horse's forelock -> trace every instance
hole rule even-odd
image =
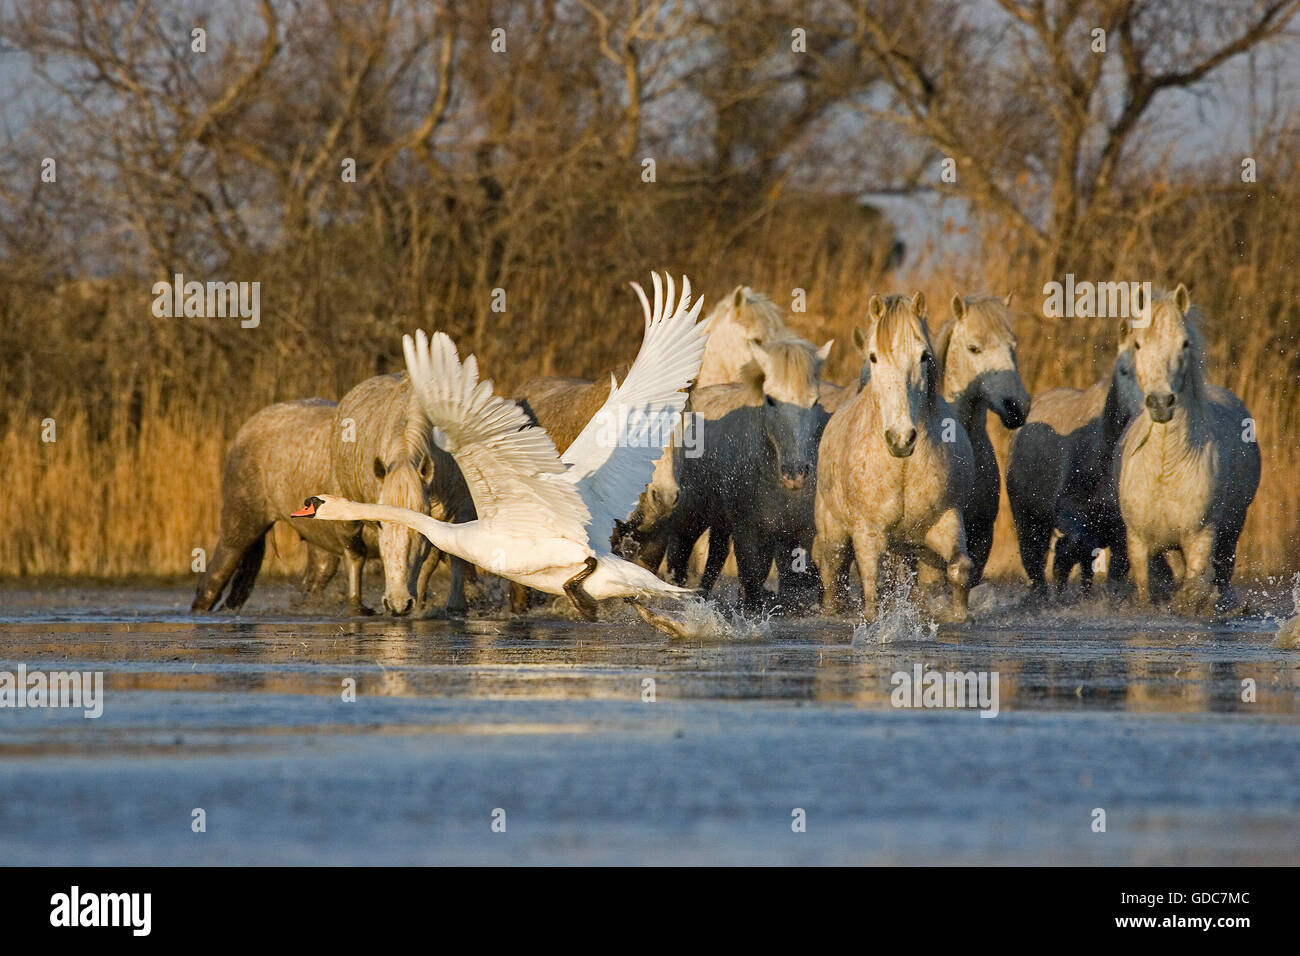
[[[1014,342],[1015,336],[1011,324],[1011,312],[1003,299],[990,295],[976,295],[965,298],[966,314],[962,321],[971,324],[976,331],[996,338]]]
[[[910,306],[910,299],[902,295],[889,295],[884,300],[885,310],[876,324],[875,333],[875,343],[879,358],[886,360],[891,359],[908,344],[918,339],[927,347],[932,347],[924,321],[914,314]]]
[[[420,475],[421,458],[409,458],[401,461],[387,472],[383,478],[379,503],[424,512],[427,507],[426,490]]]
[[[1150,310],[1150,330],[1156,332],[1162,337],[1176,337],[1182,332],[1190,342],[1193,355],[1193,365],[1198,376],[1203,375],[1205,364],[1205,341],[1202,327],[1203,315],[1196,305],[1192,304],[1186,313],[1180,312],[1175,304],[1173,291],[1154,294]]]
[[[817,392],[821,361],[815,346],[803,339],[793,336],[785,336],[754,347],[763,353],[766,360],[764,388],[767,392],[794,395],[809,391]]]

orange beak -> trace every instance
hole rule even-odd
[[[308,502],[305,507],[295,512],[291,513],[290,517],[296,518],[301,517],[310,517],[315,515],[315,506],[314,502]]]

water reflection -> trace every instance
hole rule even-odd
[[[1216,629],[1124,628],[1122,620],[1087,632],[1076,621],[1031,629],[965,627],[941,630],[933,641],[852,648],[852,621],[811,619],[775,622],[773,639],[763,643],[677,643],[637,623],[589,625],[545,617],[457,621],[265,616],[192,618],[165,601],[152,615],[90,610],[10,612],[0,635],[0,670],[25,662],[29,668],[104,670],[109,691],[253,691],[282,694],[339,694],[345,678],[355,679],[358,695],[421,697],[640,700],[645,677],[654,678],[656,699],[818,701],[881,709],[891,708],[892,676],[917,666],[944,672],[997,672],[1001,710],[1112,711],[1279,714],[1300,713],[1295,655],[1271,649],[1266,625]],[[1255,681],[1254,701],[1243,699],[1247,681]]]

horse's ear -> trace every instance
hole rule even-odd
[[[817,356],[820,361],[824,362],[829,358],[835,339],[830,339],[822,347],[817,350]]]
[[[418,472],[421,483],[427,486],[432,481],[434,473],[434,464],[431,455],[423,454],[420,459],[418,468]]]
[[[865,333],[859,328],[855,326],[852,331],[852,342],[855,349],[859,352],[865,355],[867,350],[867,339]]]
[[[926,302],[923,292],[917,290],[911,301],[911,306],[912,310],[917,317],[922,318],[926,318]]]
[[[763,398],[763,387],[765,380],[765,372],[757,360],[753,359],[743,365],[739,372],[739,380],[745,387],[749,400],[754,403],[761,403]]]
[[[383,481],[385,478],[387,470],[384,464],[380,459],[376,457],[373,462],[373,469],[375,476],[378,480]]]
[[[868,304],[868,314],[872,319],[877,321],[881,319],[885,312],[885,303],[881,296],[873,294],[870,298]]]
[[[1013,297],[1013,292],[1008,292],[1003,300],[1004,306],[1009,308],[1011,305]]]
[[[1180,282],[1173,292],[1173,301],[1175,306],[1180,314],[1184,315],[1190,310],[1190,295],[1188,290],[1184,284]]]
[[[743,306],[745,298],[743,285],[738,285],[732,295],[732,308],[738,310]]]
[[[960,321],[966,316],[966,306],[964,300],[960,294],[954,294],[951,300],[950,306],[955,320]]]

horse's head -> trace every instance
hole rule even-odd
[[[1016,429],[1025,423],[1030,407],[1030,397],[1019,375],[1016,359],[1017,340],[1011,327],[1010,294],[1004,299],[985,295],[965,297],[954,295],[951,301],[953,319],[936,335],[935,344],[943,370],[944,395],[951,400],[974,389],[981,404],[993,411],[1007,428]]]
[[[920,426],[934,407],[938,392],[938,366],[925,323],[925,299],[920,291],[910,299],[902,295],[871,296],[868,305],[869,332],[854,329],[853,342],[865,359],[862,377],[865,388],[869,388],[878,409],[885,444],[894,457],[909,457],[915,449]]]
[[[723,297],[710,313],[706,321],[709,331],[705,354],[697,381],[698,385],[737,381],[741,367],[750,359],[750,347],[755,344],[759,346],[788,335],[782,310],[769,297],[746,286],[737,286],[730,295]]]
[[[655,464],[651,479],[640,500],[640,508],[643,513],[643,520],[647,523],[652,523],[668,516],[673,511],[680,493],[680,488],[677,482],[674,467],[674,449],[669,445]]]
[[[1153,422],[1166,423],[1172,419],[1179,404],[1198,386],[1202,372],[1203,352],[1199,329],[1189,315],[1191,305],[1188,290],[1181,282],[1173,292],[1156,295],[1149,304],[1140,302],[1136,310],[1146,321],[1125,320],[1121,329],[1122,345],[1132,349],[1137,384],[1144,397],[1144,405]]]
[[[1142,412],[1145,396],[1137,378],[1135,354],[1132,343],[1127,340],[1127,319],[1121,330],[1121,339],[1113,370],[1110,389],[1107,397],[1106,412],[1109,417],[1107,428],[1112,437],[1117,438],[1131,420]]]
[[[384,607],[388,613],[399,616],[409,613],[415,604],[420,571],[432,547],[424,535],[405,526],[390,522],[379,522],[378,541],[385,577]],[[403,447],[386,460],[377,456],[373,462],[374,475],[380,482],[379,504],[401,507],[428,514],[430,505],[429,491],[433,476],[433,460],[427,452],[413,454]]]
[[[761,402],[763,428],[768,446],[773,453],[779,482],[789,490],[801,490],[807,478],[815,473],[818,443],[826,419],[820,404],[820,372],[833,344],[831,340],[819,349],[799,338],[787,336],[763,344],[751,343],[752,359],[741,369],[741,379],[749,389],[751,402]]]

